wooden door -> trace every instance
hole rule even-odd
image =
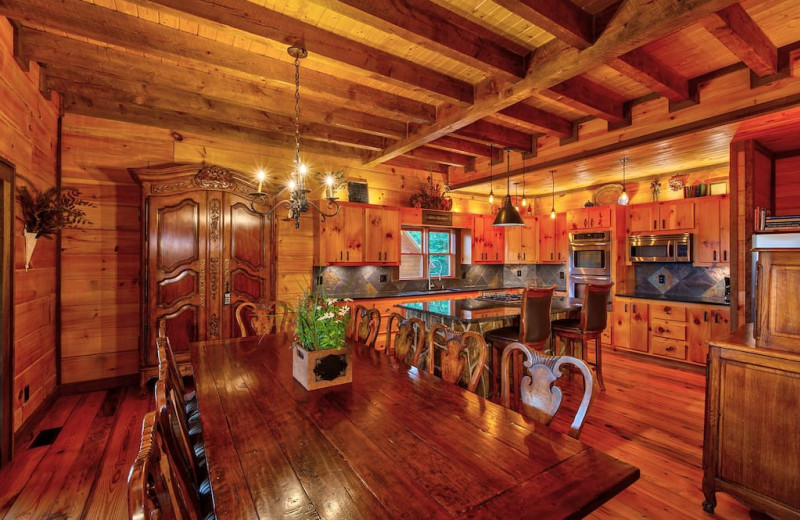
[[[694,228],[694,202],[691,200],[675,201],[664,203],[660,206],[660,229],[665,230],[690,230]]]
[[[571,209],[566,212],[567,231],[574,231],[588,229],[590,223],[588,209],[586,208],[579,208],[575,209]]]
[[[145,346],[142,350],[142,366],[157,366],[158,360],[154,346],[159,323],[162,319],[166,321],[166,329],[173,349],[178,353],[188,354],[189,343],[208,337],[209,317],[207,313],[207,300],[212,282],[209,273],[214,271],[207,258],[207,235],[209,222],[213,233],[220,233],[222,224],[219,204],[214,210],[210,209],[207,200],[208,193],[203,191],[151,197],[147,202],[147,261],[146,270],[147,290],[145,298],[146,322]]]
[[[557,220],[543,215],[539,222],[539,263],[558,263],[558,259],[556,254],[558,242],[557,238],[556,221]]]
[[[627,349],[630,348],[630,317],[631,307],[630,300],[621,298],[616,298],[613,303],[612,318],[612,343],[614,346]]]
[[[589,208],[588,212],[589,216],[589,227],[593,229],[610,229],[612,224],[611,219],[611,210],[610,206],[600,206]]]
[[[0,158],[0,468],[11,460],[13,445],[12,422],[13,386],[12,359],[13,327],[13,297],[14,205],[14,167]]]
[[[505,257],[509,263],[514,264],[523,263],[522,227],[509,227],[506,231],[504,243],[505,245]]]
[[[720,201],[718,197],[708,197],[697,200],[696,205],[698,220],[700,224],[695,231],[693,258],[694,264],[712,264],[721,261],[720,245]]]
[[[217,248],[217,240],[213,228],[209,231],[209,289],[208,300],[210,309],[208,339],[236,337],[240,335],[235,317],[236,310],[241,303],[263,300],[272,300],[269,296],[270,258],[270,219],[263,215],[253,211],[245,199],[234,194],[224,193],[222,199],[223,224],[219,241],[221,246],[220,256],[216,258]],[[219,199],[218,193],[214,193],[210,201],[212,209]],[[220,309],[221,320],[216,320],[213,313]]]
[[[362,263],[364,259],[364,207],[359,205],[341,204],[339,212],[336,216],[327,218],[321,225],[322,229],[321,238],[325,243],[321,246],[324,251],[323,259],[325,264]]]
[[[524,224],[521,229],[521,238],[522,264],[536,264],[538,260],[539,242],[539,217],[523,217]],[[508,228],[504,229],[504,240],[507,240]]]
[[[708,346],[706,342],[710,338],[712,310],[707,307],[693,307],[688,307],[686,336],[688,351],[688,361],[705,365],[708,353]]]
[[[485,256],[485,244],[487,241],[485,234],[485,226],[486,220],[483,215],[476,215],[473,221],[472,232],[472,259],[473,263],[484,263],[486,259]]]
[[[400,212],[397,208],[366,207],[364,220],[365,224],[364,249],[364,261],[368,263],[393,264],[400,264]]]
[[[489,255],[490,263],[497,263],[501,264],[505,262],[505,227],[497,226],[492,225],[494,218],[491,216],[488,222],[488,226],[491,232],[492,240],[490,246]]]
[[[628,231],[632,233],[653,231],[658,229],[658,209],[656,204],[638,204],[626,207],[627,217],[627,221]]]
[[[637,351],[648,352],[649,348],[648,344],[649,336],[648,311],[648,304],[633,300],[631,303],[630,326],[630,348]]]
[[[559,213],[556,217],[556,256],[559,263],[566,263],[569,253],[569,239],[568,235],[566,213]]]

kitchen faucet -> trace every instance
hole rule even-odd
[[[431,277],[431,268],[437,266],[431,261],[429,261],[427,281],[428,281],[428,291],[435,289],[435,284]],[[443,285],[441,275],[441,268],[438,275],[439,285],[439,289],[443,289]]]

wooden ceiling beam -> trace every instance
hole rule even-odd
[[[778,54],[775,46],[742,7],[738,4],[734,4],[711,15],[702,20],[703,26],[744,63],[759,76],[764,76],[777,73],[778,67]]]
[[[433,161],[451,166],[466,167],[474,164],[474,158],[469,156],[424,146],[408,152],[406,156],[418,159]]]
[[[365,155],[365,166],[374,166],[464,127],[566,80],[587,72],[622,54],[629,52],[647,43],[685,27],[714,12],[733,4],[737,0],[696,0],[690,3],[670,0],[627,0],[615,13],[594,44],[581,51],[561,41],[555,40],[537,49],[531,58],[525,78],[512,84],[493,77],[476,86],[475,102],[469,107],[444,107],[440,109],[436,123],[421,126],[410,132],[408,137],[390,146],[381,152]]]
[[[496,3],[553,35],[560,40],[576,48],[581,49],[589,47],[594,41],[592,16],[577,6],[570,0],[495,0]]]
[[[682,76],[670,67],[641,49],[636,49],[611,60],[608,65],[633,80],[674,102],[682,102],[688,100],[690,96],[689,84],[688,79]]]
[[[119,80],[107,81],[99,81],[90,76],[83,80],[76,79],[75,74],[64,74],[61,69],[50,67],[46,83],[48,87],[63,93],[80,92],[80,96],[87,104],[102,101],[159,110],[191,114],[195,117],[242,127],[293,137],[295,130],[293,116],[278,115],[218,100],[210,100],[201,96],[184,91],[174,90],[150,85],[143,89],[136,83]],[[301,137],[304,143],[311,140],[328,142],[363,149],[380,149],[387,144],[384,138],[350,130],[335,128],[319,123],[309,123],[301,121]]]
[[[513,119],[521,122],[530,127],[535,131],[554,135],[563,138],[570,136],[572,132],[572,125],[569,120],[522,102],[500,110],[499,113]]]
[[[531,135],[524,132],[496,124],[481,120],[459,129],[454,133],[458,135],[494,144],[495,146],[506,147],[516,150],[530,153],[533,148],[533,139]]]
[[[293,92],[283,92],[228,77],[222,77],[175,66],[159,65],[152,60],[55,36],[67,48],[76,47],[83,52],[74,54],[66,50],[53,55],[49,52],[42,52],[45,47],[25,44],[37,61],[56,64],[50,66],[52,76],[80,84],[85,83],[112,89],[128,90],[132,93],[146,96],[158,89],[167,89],[177,104],[197,98],[203,106],[219,103],[230,103],[252,110],[265,111],[273,114],[293,117],[293,105],[286,101],[293,99]],[[327,126],[398,140],[406,135],[405,123],[350,110],[332,107],[330,103],[304,97],[301,102],[303,122],[315,122]],[[116,64],[109,65],[107,58],[115,54]]]
[[[193,62],[208,69],[231,69],[250,75],[257,70],[263,83],[294,88],[294,68],[288,56],[286,60],[277,60],[205,38],[200,38],[189,33],[77,0],[65,0],[55,3],[44,0],[3,0],[0,4],[0,14],[39,25],[45,25],[58,30],[147,54],[165,57],[192,66]],[[343,78],[336,77],[309,69],[302,69],[303,90],[332,99],[345,100],[355,106],[373,107],[385,113],[396,113],[399,118],[420,123],[435,122],[436,110],[432,105],[399,96]],[[71,40],[65,38],[51,41],[26,27],[26,37],[31,43],[26,49],[41,45],[50,49],[51,55],[69,55],[67,51],[57,46],[70,44]],[[69,52],[81,50],[76,47],[69,47]],[[86,67],[94,66],[87,62]]]
[[[435,162],[418,159],[405,156],[398,156],[384,163],[388,166],[394,166],[438,173],[445,174],[449,173],[449,166]]]
[[[482,143],[457,138],[450,136],[444,136],[427,144],[429,147],[441,149],[475,157],[489,157],[493,156],[493,161],[496,162],[502,160],[502,150],[499,146],[494,148]]]
[[[226,25],[230,27],[282,43],[288,46],[302,45],[310,52],[336,62],[348,65],[384,81],[402,86],[423,89],[445,100],[462,104],[471,104],[474,98],[472,85],[381,50],[316,27],[246,0],[196,0],[189,2],[182,0],[146,0],[156,4]]]
[[[408,0],[401,2],[390,0],[311,0],[321,6],[391,34],[395,34],[422,47],[435,50],[441,54],[470,66],[496,74],[506,74],[521,78],[524,74],[524,60],[529,50],[499,35],[428,0]]]
[[[294,156],[294,137],[278,133],[244,127],[239,125],[211,120],[182,112],[165,110],[160,109],[156,110],[134,104],[107,100],[102,98],[88,99],[70,92],[63,95],[64,107],[67,112],[83,115],[151,126],[182,132],[188,132],[215,137],[285,148],[287,158]],[[325,142],[308,140],[302,143],[302,151],[336,157],[351,159],[359,157],[363,151],[355,148],[342,146]]]
[[[624,110],[624,99],[617,93],[584,77],[576,77],[553,86],[548,90],[542,91],[540,95],[575,109],[585,112],[590,115],[615,123],[621,123],[625,121]]]

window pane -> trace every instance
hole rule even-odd
[[[450,232],[430,231],[429,234],[429,253],[449,253],[450,249]]]
[[[416,278],[421,278],[424,276],[422,267],[423,265],[423,256],[419,255],[402,254],[401,257],[401,261],[399,271],[399,276],[401,279]]]
[[[450,255],[432,255],[429,257],[430,261],[430,272],[431,276],[438,276],[447,277],[451,275]]]
[[[422,238],[423,234],[421,230],[401,230],[401,253],[415,253],[419,254],[422,253]]]

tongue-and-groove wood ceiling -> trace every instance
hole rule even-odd
[[[44,88],[62,92],[65,111],[258,142],[285,148],[286,169],[293,153],[294,65],[286,50],[292,44],[306,47],[310,56],[301,63],[302,154],[325,156],[342,166],[398,165],[446,173],[450,185],[469,191],[488,192],[489,156],[494,153],[495,189],[504,190],[502,147],[524,152],[530,192],[550,192],[550,177],[536,174],[554,168],[559,189],[619,180],[619,156],[630,155],[629,176],[635,177],[702,167],[727,161],[728,145],[740,120],[800,104],[795,50],[800,42],[800,3],[796,0],[624,0],[433,0],[0,0],[0,14],[15,21],[18,58],[24,63],[31,59],[45,66]],[[514,176],[522,173],[522,154],[511,153]]]

